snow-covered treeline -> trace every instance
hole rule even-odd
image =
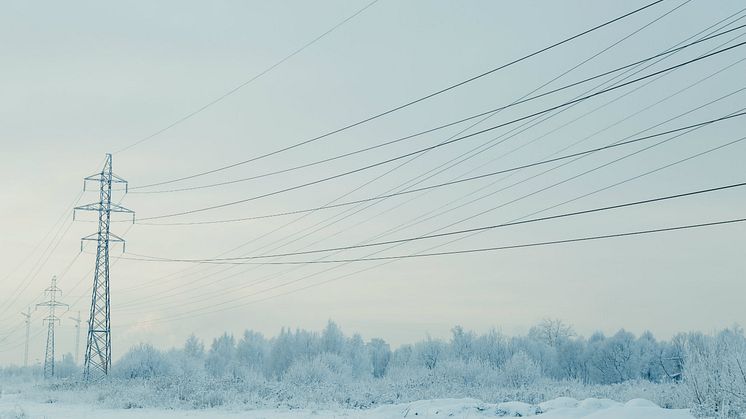
[[[370,407],[379,404],[448,397],[472,397],[491,402],[514,400],[536,403],[560,396],[626,398],[645,397],[665,407],[692,407],[697,414],[708,415],[722,414],[738,417],[746,412],[746,339],[742,329],[735,327],[710,335],[699,333],[681,333],[666,341],[658,340],[649,332],[638,336],[622,330],[610,336],[597,333],[587,338],[576,335],[571,327],[558,320],[544,320],[523,336],[509,337],[495,330],[481,335],[454,326],[449,340],[427,339],[393,349],[384,340],[376,338],[365,341],[358,335],[346,336],[331,320],[321,332],[285,329],[271,339],[251,330],[238,337],[226,333],[206,345],[193,335],[181,347],[163,351],[148,344],[134,346],[115,363],[113,375],[117,380],[100,387],[99,400],[115,400],[116,404],[128,397],[137,405],[163,404],[206,407],[232,403],[261,405]],[[58,370],[59,376],[77,378],[79,373],[67,357]],[[73,380],[63,381],[58,385],[67,389]],[[4,375],[16,371],[6,368]]]

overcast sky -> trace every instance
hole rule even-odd
[[[63,301],[72,305],[58,332],[58,352],[72,352],[75,332],[69,316],[88,314],[95,244],[88,244],[80,254],[80,238],[96,231],[95,214],[81,212],[73,224],[70,207],[82,189],[82,178],[99,170],[104,157],[157,132],[255,76],[368,4],[368,0],[305,2],[184,1],[86,2],[5,2],[0,19],[0,227],[0,362],[22,362],[23,326],[20,311],[39,302],[52,275],[59,275]],[[738,225],[556,246],[396,261],[294,266],[219,266],[118,260],[122,247],[113,244],[111,276],[114,357],[133,344],[180,345],[192,331],[207,341],[226,330],[239,335],[246,327],[274,336],[282,326],[320,329],[331,317],[347,331],[399,344],[430,336],[446,338],[453,324],[482,332],[492,327],[519,334],[543,317],[562,318],[582,333],[650,330],[664,339],[682,330],[711,330],[746,320],[744,226]],[[114,171],[133,187],[190,175],[276,150],[370,116],[483,72],[646,4],[638,1],[504,2],[380,1],[307,48],[212,107],[113,157]],[[672,136],[594,154],[542,175],[551,165],[385,200],[358,211],[345,207],[296,215],[225,224],[174,226],[114,223],[112,231],[127,238],[126,256],[143,255],[171,258],[247,256],[333,247],[495,224],[517,219],[743,137],[742,118],[705,127],[555,187],[535,192]],[[657,54],[741,10],[742,1],[668,0],[599,31],[417,105],[294,150],[205,177],[129,192],[121,203],[145,218],[240,200],[364,166],[443,141],[468,126],[464,124],[311,168],[225,186],[173,193],[134,193],[203,185],[258,175],[364,148],[511,103],[620,40],[618,44],[545,87],[542,92]],[[511,125],[432,151],[371,182],[399,164],[393,163],[306,188],[220,209],[151,221],[157,223],[205,221],[265,215],[376,196],[424,174],[481,145],[479,152],[419,183],[424,186],[511,167],[723,116],[745,107],[743,46],[669,73],[634,92],[640,83],[590,99],[533,126]],[[435,251],[505,245],[705,222],[742,217],[746,202],[743,189],[732,190],[585,216],[494,230],[450,243],[451,237],[329,255],[331,259],[412,254],[441,245]],[[540,213],[550,215],[746,181],[744,141]],[[609,77],[503,111],[467,132],[492,126],[571,100]],[[699,56],[744,33],[742,29],[677,53],[631,78],[638,77]],[[31,360],[43,359],[42,311],[33,313]],[[96,191],[87,191],[76,204],[96,202]],[[290,256],[287,260],[312,260],[325,255]]]

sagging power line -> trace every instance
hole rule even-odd
[[[442,94],[492,74],[579,38],[634,15],[662,2],[664,0],[657,0],[650,3],[571,36],[494,68],[418,98],[355,122],[306,140],[301,141],[292,145],[242,161],[206,171],[183,177],[140,186],[139,188],[158,186],[195,178],[222,171],[253,162],[311,143],[380,118]]]

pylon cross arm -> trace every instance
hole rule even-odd
[[[126,244],[125,240],[118,236],[112,233],[109,233],[109,242],[118,242],[123,244],[123,251],[127,250],[125,248]],[[98,241],[98,233],[94,233],[92,234],[81,238],[81,252],[83,249],[83,242],[86,241]]]
[[[102,180],[107,181],[110,179],[112,183],[123,183],[125,184],[129,182],[117,175],[113,173],[103,173],[99,172],[84,178],[84,181],[100,181]]]
[[[100,211],[104,209],[99,201],[94,203],[92,203],[80,206],[74,208],[74,211],[80,210],[83,211]],[[116,204],[112,203],[109,206],[109,212],[131,213],[134,214],[134,211]]]

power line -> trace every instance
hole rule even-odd
[[[248,177],[196,186],[150,191],[135,191],[157,185],[155,184],[130,187],[131,193],[140,194],[154,194],[190,191],[235,184],[287,173],[352,156],[395,144],[454,126],[522,104],[548,96],[630,68],[634,67],[652,60],[674,54],[688,48],[703,42],[708,41],[746,27],[745,24],[697,40],[688,44],[679,47],[673,48],[641,60],[612,69],[537,95],[525,97],[505,105],[464,118],[391,140],[349,152],[303,164]]]
[[[737,13],[735,14],[730,16],[713,25],[710,26],[710,27],[703,30],[678,44],[679,45],[689,40],[715,26],[722,22],[727,20],[731,18],[733,16],[739,14]],[[385,214],[385,213],[403,205],[404,204],[408,202],[410,202],[416,198],[423,195],[421,193],[419,196],[411,199],[403,203],[401,203],[397,205],[392,208],[390,208],[381,213],[380,213],[373,217],[375,217]],[[735,63],[730,65],[707,77],[698,81],[693,84],[690,84],[689,88],[690,87],[697,84],[706,79],[716,74],[717,74],[725,69],[732,67],[732,66],[741,61],[742,60],[740,60]],[[642,87],[638,87],[630,92],[628,92],[624,94],[616,99],[601,106],[605,106],[621,98],[626,96],[635,91],[640,89]],[[315,244],[333,237],[339,234],[345,230],[339,230],[338,232],[332,235],[327,237],[326,239],[318,240],[312,244]],[[351,215],[352,215],[372,206],[381,201],[377,201],[373,203],[360,210],[356,211],[353,213],[343,218],[347,218]],[[536,126],[535,125],[548,119],[549,118],[544,118],[543,120],[533,123],[527,128],[522,131],[524,131],[532,126]],[[665,75],[666,74],[663,74],[654,79],[644,85],[647,85],[659,79]],[[435,175],[434,174],[429,176],[425,178],[416,183],[414,184],[420,183],[423,181],[422,180],[426,180],[431,177]],[[554,114],[556,115],[563,112],[567,110],[569,108],[566,108],[562,110]],[[390,230],[386,233],[380,234],[379,233],[378,238],[391,232],[391,230]],[[545,135],[547,135],[552,132],[558,130],[560,127],[554,129]],[[681,91],[678,92],[668,97],[668,98],[672,97],[681,92]],[[533,142],[543,137],[544,136],[541,136],[536,139],[531,141],[532,142]],[[356,226],[361,224],[363,222],[359,222],[361,223],[358,223],[354,226],[352,228],[356,227]],[[654,128],[663,124],[659,124],[650,128]],[[281,275],[285,275],[283,274],[287,273],[291,271],[287,271],[280,274]],[[689,111],[679,116],[682,116],[692,111]],[[515,149],[510,152],[506,154],[509,154],[516,150]],[[739,34],[739,36],[733,39],[734,40],[739,37],[741,36]],[[729,41],[724,44],[722,45],[724,45],[731,42]],[[367,218],[365,222],[370,219],[370,218],[371,217]],[[732,22],[727,25],[724,26],[727,26],[733,23],[734,22]],[[589,114],[590,113],[585,113],[584,116]],[[335,223],[342,220],[338,220],[333,223]],[[372,240],[375,240],[377,237],[374,237]],[[371,240],[368,240],[364,242],[370,242]],[[291,243],[297,240],[297,239],[290,242]],[[511,136],[517,135],[517,133],[512,135]],[[739,18],[735,20],[739,20],[742,18]],[[701,108],[702,107],[699,107],[694,110]],[[522,147],[518,147],[519,150]],[[559,153],[556,153],[552,155],[555,155]],[[307,249],[310,246],[306,246]],[[466,159],[471,158],[470,156]],[[234,276],[236,275],[230,275],[232,276],[230,277]],[[490,146],[490,148],[492,147],[494,146]],[[286,243],[286,245],[288,244],[290,243]],[[578,118],[574,119],[577,120]],[[495,182],[491,183],[494,184]],[[702,106],[707,106],[705,105],[704,105]],[[599,131],[600,132],[604,130]],[[510,132],[511,131],[507,132],[510,133]],[[631,138],[629,137],[628,137],[626,138]],[[505,154],[502,155],[505,156]],[[481,188],[479,189],[484,189],[482,188]],[[228,279],[226,278],[225,278],[223,279]],[[676,46],[675,44],[674,47]],[[658,103],[657,101],[656,104]]]
[[[746,186],[746,182],[738,183],[664,196],[583,210],[525,220],[478,227],[453,231],[371,243],[310,250],[257,256],[197,259],[177,259],[134,254],[136,258],[124,257],[122,259],[151,262],[207,263],[216,263],[220,264],[226,262],[252,260],[293,256],[349,250],[410,242],[491,230],[507,227],[572,217],[654,203],[737,188]],[[312,261],[308,263],[316,263]]]
[[[725,21],[738,14],[739,13],[735,13],[723,19],[707,28],[692,36],[678,44],[679,45],[691,39],[700,34],[705,32],[710,29]],[[220,280],[224,280],[227,279],[236,275],[237,274],[233,274],[228,277],[222,279]],[[654,81],[665,75],[664,73],[657,78],[653,80]],[[681,116],[693,111],[688,111],[690,112],[685,112],[684,114],[678,115]],[[654,128],[663,124],[659,124],[652,127],[650,128]],[[629,94],[629,92],[621,96],[619,97],[623,97]],[[733,23],[734,22],[731,22],[724,26],[724,27],[729,25]],[[699,83],[700,82],[705,79],[703,79],[699,81],[694,83],[695,84]],[[303,217],[299,217],[301,218],[294,220],[296,221],[306,216],[305,214]],[[280,246],[278,247],[283,247],[288,244],[290,243],[286,243],[285,245]],[[224,269],[220,271],[222,272],[227,270],[228,269]],[[702,106],[699,107],[694,109],[695,110],[701,108]],[[248,243],[244,243],[246,244],[239,246],[239,248],[243,246]],[[676,118],[670,119],[668,121],[678,118],[677,116]],[[730,66],[726,67],[727,68],[735,64],[731,64]],[[229,250],[228,252],[224,252],[223,254],[230,252]],[[290,242],[291,243],[295,241],[296,240],[294,240]],[[289,224],[285,224],[286,227]],[[718,73],[717,72],[713,74],[713,75]],[[652,82],[652,81],[650,82],[646,84],[648,84]],[[673,96],[672,94],[669,98]],[[721,70],[718,71],[722,71],[722,68]],[[707,76],[709,77],[713,76],[711,75],[712,76]],[[547,118],[543,119],[546,120]],[[632,137],[630,136],[631,137],[626,137],[628,138]],[[276,228],[275,230],[272,231],[276,231]],[[235,250],[235,249],[236,248],[232,249]],[[230,267],[227,268],[230,269]],[[738,20],[741,18],[737,19]],[[675,44],[674,47],[676,46]],[[691,84],[690,87],[692,86]],[[705,106],[707,105],[702,105]],[[541,122],[543,121],[538,121]],[[251,240],[254,241],[256,240]],[[746,10],[745,8],[744,10]],[[635,90],[637,90],[636,88]],[[657,101],[656,103],[658,103]],[[667,120],[666,122],[668,122]],[[643,130],[642,132],[644,132]],[[333,200],[332,202],[334,202]],[[281,226],[280,228],[282,228]],[[182,271],[183,273],[183,270]]]
[[[272,156],[330,136],[374,120],[434,97],[499,71],[557,47],[640,12],[663,1],[657,0],[639,8],[586,30],[504,64],[477,75],[398,106],[326,133],[294,144],[277,150],[254,157],[246,160],[188,176],[142,186],[140,188],[162,185],[195,178],[225,170]]]
[[[137,223],[141,225],[161,225],[165,226],[215,224],[254,220],[278,217],[341,207],[379,200],[459,184],[487,178],[497,175],[530,168],[584,155],[637,143],[645,140],[694,128],[746,115],[746,111],[734,114],[653,134],[630,140],[611,144],[558,157],[551,158],[474,176],[449,181],[417,188],[356,200],[334,204],[303,209],[234,219],[206,221],[175,223]]]
[[[449,251],[403,255],[399,255],[375,257],[306,261],[259,262],[199,262],[202,263],[213,263],[248,264],[259,263],[269,265],[280,265],[345,263],[389,260],[452,255],[524,248],[571,243],[603,239],[624,237],[689,229],[715,226],[729,224],[744,222],[746,218],[733,219],[696,224],[682,225],[678,226],[628,232],[591,236],[549,241],[535,242],[521,244]],[[143,261],[154,261],[147,259],[136,259]],[[178,259],[177,262],[183,262]]]
[[[746,137],[742,137],[721,145],[716,146],[706,150],[646,172],[631,177],[619,182],[545,208],[522,217],[511,220],[511,222],[520,220],[526,217],[532,216],[600,192],[660,171],[707,154],[724,148],[742,141],[746,139]],[[663,143],[669,139],[610,162],[594,168],[551,185],[513,200],[497,206],[491,209],[466,218],[434,231],[435,232],[439,231],[475,217],[546,190],[604,167]],[[337,268],[345,264],[335,264],[332,268],[264,289],[253,294],[254,295],[290,285]],[[427,251],[450,244],[479,233],[475,232],[439,245],[434,246],[425,250]],[[383,265],[376,265],[376,266],[358,271],[352,274],[338,277],[322,281],[315,285],[319,285],[359,273]],[[261,280],[253,281],[242,287],[253,286],[273,278],[269,277]],[[382,249],[367,256],[372,256],[389,249]],[[226,302],[214,304],[207,308],[210,308],[227,303]],[[266,264],[271,265],[273,263],[259,263],[258,265]],[[393,262],[385,260],[384,264]],[[310,286],[300,288],[302,289],[310,288]],[[296,266],[304,266],[301,264],[296,264]],[[233,299],[234,302],[239,299]]]
[[[743,141],[746,137],[742,137],[725,144],[717,146],[665,165],[641,174],[636,175],[611,185],[563,202],[562,203],[553,205],[519,218],[510,221],[518,221],[526,217],[535,215],[560,206],[594,194],[620,185],[627,182],[646,176],[721,149],[739,142]],[[475,217],[505,206],[572,180],[636,154],[638,154],[672,139],[667,139],[654,145],[614,160],[586,171],[533,192],[499,205],[491,209],[450,224],[442,228],[436,230],[427,234],[431,234]],[[265,289],[256,293],[265,292],[277,288],[283,287],[334,269],[343,265],[335,264],[335,266],[329,269]],[[253,286],[271,279],[266,277],[261,279],[253,281],[241,287]],[[444,244],[435,246],[426,250],[431,250],[462,239],[478,233],[478,231],[461,238],[453,240]],[[369,257],[389,249],[385,249],[372,253]],[[510,186],[511,187],[526,181],[525,179]],[[259,263],[254,266],[265,265],[265,263]],[[205,295],[201,294],[201,300],[204,300]],[[266,263],[266,265],[272,265],[272,263]],[[335,279],[321,282],[324,283]],[[221,303],[217,305],[222,305],[225,303]],[[540,174],[549,172],[546,171]],[[298,264],[295,266],[302,266]]]
[[[270,192],[252,197],[216,205],[164,215],[145,217],[139,220],[146,220],[167,218],[222,208],[255,200],[303,188],[336,179],[390,163],[405,158],[473,137],[496,129],[568,106],[640,81],[713,56],[744,45],[746,42],[742,42],[735,45],[721,49],[712,53],[704,55],[630,81],[604,89],[600,91],[574,99],[534,113],[469,134],[391,158],[348,171],[316,180]]]
[[[379,1],[374,0],[344,19],[323,33],[300,47],[291,53],[251,78],[221,95],[199,108],[189,113],[165,127],[115,152],[115,154],[123,152],[151,139],[176,126],[218,103],[235,93],[244,87],[268,73],[331,33],[369,8]]]
[[[526,243],[478,248],[439,252],[364,258],[337,260],[328,260],[324,263],[345,263],[375,261],[385,261],[389,262],[398,260],[418,258],[480,253],[521,249],[526,248],[550,246],[610,239],[663,233],[728,225],[746,222],[746,218],[738,218],[694,224],[690,224],[652,229],[631,231],[601,235],[585,236],[566,239]],[[169,318],[154,319],[136,322],[135,324],[144,324],[183,319],[191,316],[187,312],[186,315],[176,316]],[[291,290],[291,291],[257,300],[241,303],[245,305],[263,301],[294,292],[299,290]],[[336,279],[340,279],[348,275],[330,279],[323,282],[307,286],[301,289],[307,289]],[[217,309],[200,315],[212,314],[226,309]],[[370,267],[355,273],[373,269]],[[305,261],[297,264],[305,264],[310,263]],[[291,264],[297,262],[286,262],[285,264]],[[278,262],[275,264],[283,264],[283,262]]]
[[[710,29],[711,29],[716,26],[725,21],[738,14],[739,13],[735,13],[731,15],[710,26],[707,28],[692,36],[676,45],[675,44],[672,48],[677,47],[675,46],[680,45],[689,40],[694,38],[696,36],[705,32]],[[299,220],[307,216],[309,214],[307,214],[303,216],[299,218],[298,218],[293,221],[289,223],[287,223],[277,229],[274,230],[269,233],[267,233],[263,235],[258,238],[252,240],[239,246],[238,247],[223,253],[224,254],[231,252],[231,251],[244,246],[249,243],[253,242],[267,235],[276,231],[280,228],[282,228]],[[295,241],[296,240],[294,240],[290,242],[278,247],[283,247]],[[176,274],[183,272],[186,270],[182,270],[178,272],[175,272],[171,275]],[[656,80],[665,75],[664,73],[657,78],[654,80]],[[629,94],[630,93],[625,93],[625,94],[620,97],[623,97]],[[330,202],[332,203],[339,199],[339,198]],[[219,272],[227,271],[226,270],[228,269],[224,269]],[[367,183],[362,186],[368,185],[367,184],[371,182],[365,182]],[[724,26],[724,27],[729,25],[733,23],[734,22],[732,22],[727,25]],[[236,276],[235,275],[235,274],[232,274],[230,277]],[[229,277],[225,277],[227,278],[220,279],[223,280],[229,278]],[[557,78],[553,79],[556,80]],[[547,118],[543,119],[546,120],[546,119]],[[344,197],[344,196],[345,195],[341,196]],[[231,267],[227,268],[230,269],[230,268]],[[720,29],[715,29],[718,30]],[[391,171],[387,172],[388,173]],[[174,278],[177,279],[179,278]],[[183,283],[182,286],[184,285]],[[744,10],[746,10],[745,8]],[[592,56],[591,58],[593,58]],[[576,68],[575,66],[574,68]],[[531,93],[533,93],[532,91]],[[524,97],[526,97],[525,95]],[[356,212],[358,212],[357,210]],[[276,241],[275,243],[277,243]],[[273,242],[272,244],[274,244]],[[639,32],[639,29],[638,30]],[[550,82],[551,84],[551,81]]]
[[[628,34],[567,70],[518,99],[516,101],[524,99],[586,63],[617,45],[632,36],[688,3],[684,2],[659,16],[646,24]],[[376,180],[396,170],[406,164],[423,155],[418,155],[376,177],[372,181],[368,181],[356,188],[329,202],[328,205],[337,201],[366,186]],[[245,246],[307,217],[311,213],[307,213],[302,216],[271,231],[231,249],[222,253],[220,256],[231,252]],[[498,109],[493,112],[488,114],[482,119],[472,124],[468,127],[455,134],[451,138],[455,137],[486,120],[499,113],[500,109]],[[672,48],[683,44],[687,41],[702,33],[712,28],[733,16],[732,15],[705,29],[672,47]],[[173,276],[191,270],[187,268],[172,273],[163,277]],[[139,289],[148,285],[145,284],[131,289]],[[225,271],[224,269],[217,273]],[[269,244],[276,244],[276,242]]]

